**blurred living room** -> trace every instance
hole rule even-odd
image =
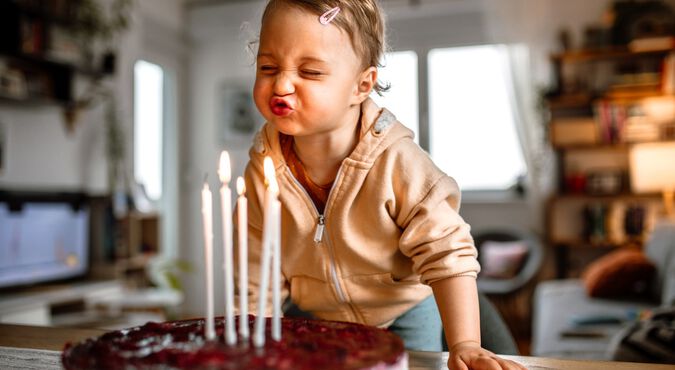
[[[460,214],[471,226],[482,269],[477,281],[479,290],[497,310],[521,355],[556,358],[675,363],[675,64],[675,0],[379,0],[387,19],[387,50],[378,77],[392,86],[389,92],[371,97],[415,133],[415,141],[429,154],[437,166],[457,181],[462,191]],[[0,0],[0,324],[6,331],[27,326],[114,330],[146,323],[204,316],[205,288],[202,190],[206,183],[213,192],[213,261],[223,261],[223,219],[219,197],[219,157],[226,149],[231,159],[232,205],[237,203],[236,177],[243,175],[256,132],[265,124],[253,101],[256,44],[264,0]],[[215,262],[215,315],[224,311],[223,264]]]

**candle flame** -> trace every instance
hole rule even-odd
[[[264,159],[264,171],[265,185],[270,186],[271,182],[272,181],[270,180],[275,178],[275,173],[273,161],[270,156],[266,156]]]
[[[279,188],[274,167],[273,160],[269,157],[265,157],[264,162],[264,171],[265,183],[269,189],[273,194],[278,195],[279,191]]]
[[[276,196],[279,194],[279,188],[276,178],[272,177],[271,182],[270,180],[269,186],[268,188],[273,195]]]
[[[222,151],[220,156],[220,160],[218,173],[222,183],[229,183],[231,179],[231,174],[230,159],[228,151]]]
[[[240,176],[238,176],[236,181],[237,193],[241,196],[245,194],[246,190],[245,182],[243,178]]]

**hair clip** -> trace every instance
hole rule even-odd
[[[339,7],[335,7],[327,11],[322,15],[320,16],[319,20],[321,24],[326,25],[330,23],[338,14],[340,12],[340,8]]]

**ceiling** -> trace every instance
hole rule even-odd
[[[185,5],[190,8],[208,6],[230,4],[246,2],[250,2],[252,0],[183,0]],[[379,2],[397,4],[408,3],[412,5],[418,5],[424,3],[434,3],[442,1],[445,2],[462,1],[466,0],[381,0]]]

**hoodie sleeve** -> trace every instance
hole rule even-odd
[[[248,306],[249,314],[257,314],[259,295],[262,247],[263,213],[262,207],[265,188],[262,171],[254,166],[249,162],[245,171],[245,179],[248,204]],[[282,273],[281,280],[281,302],[283,303],[288,296],[289,292],[287,282]],[[267,297],[267,302],[265,316],[272,316],[272,296],[270,290]],[[236,272],[235,286],[237,286],[236,302],[235,306],[238,315],[239,312],[239,299],[238,280],[240,271],[237,267]],[[235,261],[238,267],[239,249],[238,246],[235,250]],[[235,226],[237,222],[235,217]]]
[[[434,166],[430,159],[424,154],[424,158],[417,158],[416,163],[406,167],[410,168],[410,172],[397,172],[407,173],[409,181],[398,181],[399,187],[393,191],[398,195],[400,206],[397,221],[402,229],[399,245],[401,252],[413,261],[413,271],[421,275],[421,281],[427,285],[449,277],[464,276],[477,277],[480,267],[477,258],[477,252],[470,231],[470,227],[459,214],[460,190],[455,181]]]

